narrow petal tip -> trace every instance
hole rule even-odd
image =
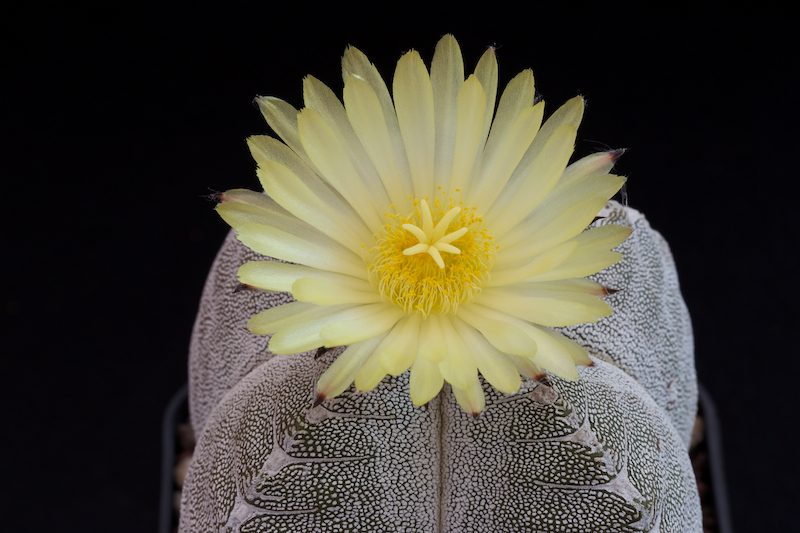
[[[626,148],[622,148],[620,149],[612,150],[608,152],[609,156],[610,156],[613,163],[617,163],[615,162],[625,153],[630,149]]]
[[[328,348],[323,346],[323,347],[318,348],[315,354],[314,359],[318,359],[330,349]]]
[[[480,416],[481,415],[481,411],[477,412],[473,412],[471,413],[473,420],[477,420]]]
[[[608,287],[603,286],[604,297],[605,296],[607,296],[615,294],[621,291],[623,289],[616,289]]]
[[[213,191],[206,195],[201,196],[209,201],[214,202],[218,204],[224,201],[224,193],[217,191]]]
[[[318,394],[315,399],[313,403],[314,408],[322,404],[326,399],[325,395],[321,394]]]
[[[233,291],[234,294],[247,291],[258,292],[262,292],[260,289],[251,285],[242,283],[239,283]]]

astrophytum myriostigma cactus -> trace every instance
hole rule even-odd
[[[580,380],[573,382],[550,375],[540,381],[525,379],[517,394],[504,395],[482,381],[487,406],[477,419],[461,410],[448,386],[425,407],[414,406],[409,396],[408,373],[386,378],[370,393],[357,393],[353,387],[315,407],[317,379],[344,348],[293,355],[272,355],[267,348],[268,338],[250,334],[243,326],[254,313],[289,300],[287,293],[235,292],[237,269],[248,260],[263,259],[229,236],[213,266],[203,296],[190,350],[190,412],[199,440],[183,492],[181,532],[364,531],[445,532],[701,532],[700,504],[687,451],[696,409],[697,394],[691,326],[667,244],[639,212],[610,201],[593,226],[616,223],[635,230],[617,249],[625,259],[590,278],[619,291],[607,298],[614,314],[597,322],[557,329],[584,347],[595,365],[579,368]]]

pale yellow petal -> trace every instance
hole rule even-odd
[[[324,240],[309,240],[281,230],[268,226],[254,224],[246,224],[236,228],[238,234],[237,239],[250,248],[260,254],[319,269],[343,274],[367,280],[367,271],[362,260],[343,246],[328,239]]]
[[[599,318],[611,315],[611,308],[603,302],[590,295],[583,295],[576,293],[542,293],[535,295],[523,295],[515,290],[516,284],[501,288],[487,288],[476,298],[475,302],[529,321],[547,326],[558,327],[582,323],[596,322]]]
[[[486,290],[513,293],[515,297],[532,298],[531,304],[540,305],[549,304],[554,317],[559,314],[559,310],[566,313],[582,306],[590,318],[588,322],[595,322],[599,319],[611,315],[612,309],[602,298],[609,295],[604,286],[587,279],[573,278],[564,280],[544,281],[527,281],[516,283],[500,288]],[[548,326],[553,326],[556,324],[533,321]]]
[[[297,216],[303,218],[292,206],[282,204],[283,194],[290,194],[298,196],[294,201],[313,204],[313,210],[321,203],[325,205],[324,212],[332,220],[330,213],[336,213],[336,218],[343,221],[366,243],[373,236],[362,220],[342,196],[309,167],[310,160],[302,160],[291,148],[271,137],[262,135],[248,137],[247,142],[252,156],[259,166],[257,173],[264,189],[283,207]],[[302,185],[293,183],[281,184],[277,194],[270,193],[264,180],[271,176],[264,168],[268,162],[278,163],[290,171]],[[308,222],[320,229],[315,218],[309,218]],[[272,185],[273,189],[278,185]]]
[[[626,181],[625,177],[612,174],[595,174],[577,180],[574,175],[568,178],[562,178],[551,193],[546,206],[548,211],[564,210],[569,206],[593,198],[602,198],[607,200],[614,196],[622,187]],[[553,216],[548,214],[549,219]]]
[[[335,305],[347,303],[358,304],[377,303],[382,301],[380,294],[371,286],[365,290],[355,290],[338,284],[329,280],[312,277],[303,277],[294,282],[291,289],[292,295],[296,300],[309,302],[319,305]]]
[[[546,328],[537,328],[544,334],[548,336],[557,344],[561,347],[564,352],[568,353],[576,365],[585,366],[590,366],[594,363],[587,353],[585,349],[576,342],[560,333]]]
[[[430,362],[426,359],[418,356],[411,367],[409,388],[412,401],[415,405],[423,405],[427,403],[437,395],[441,389],[444,381],[437,365]]]
[[[532,361],[540,367],[558,376],[571,381],[575,381],[579,379],[575,364],[585,364],[583,359],[577,360],[577,353],[572,347],[568,347],[566,343],[556,337],[561,337],[565,342],[567,339],[560,335],[545,328],[538,327],[533,324],[531,331],[537,342],[541,348]],[[538,331],[539,335],[535,337],[534,331]],[[585,354],[583,349],[576,345]]]
[[[578,235],[589,225],[600,210],[607,203],[607,199],[601,198],[596,198],[583,201],[562,212],[545,226],[535,233],[528,233],[524,240],[511,244],[507,243],[502,237],[497,240],[499,248],[495,265],[499,267],[517,261],[530,259]],[[513,238],[523,233],[519,232],[510,237]],[[526,226],[525,222],[519,226]]]
[[[322,199],[317,196],[293,173],[285,167],[275,162],[264,161],[258,174],[265,191],[283,207],[297,217],[311,225],[329,237],[345,246],[353,252],[360,253],[361,245],[372,241],[365,236],[367,230],[360,218],[355,216],[345,218],[335,211]],[[353,227],[362,231],[353,231]]]
[[[481,212],[486,212],[500,194],[506,185],[539,131],[544,111],[544,101],[522,110],[508,133],[506,140],[499,151],[499,156],[491,167],[486,167],[488,162],[483,163],[482,172],[469,189],[468,204],[477,206]]]
[[[616,161],[625,150],[613,150],[611,151],[594,153],[584,157],[567,166],[562,177],[562,181],[578,181],[597,174],[606,174],[610,172]]]
[[[448,346],[439,323],[439,315],[431,314],[421,321],[419,343],[419,355],[424,358],[432,364],[437,364],[444,360],[448,352]]]
[[[281,229],[298,234],[310,239],[326,239],[319,231],[290,213],[271,198],[261,193],[244,189],[227,190],[218,197],[222,201],[215,208],[218,214],[231,226],[236,228],[245,224],[261,224],[272,225]]]
[[[306,163],[316,172],[316,168],[306,153],[300,141],[297,122],[298,110],[286,102],[278,98],[259,96],[254,100],[268,124],[277,135]]]
[[[474,74],[479,82],[486,96],[486,102],[481,139],[479,143],[479,151],[483,152],[492,122],[492,117],[494,113],[496,101],[498,80],[498,67],[494,47],[489,47],[480,59],[475,69]]]
[[[533,379],[538,379],[544,375],[544,370],[533,362],[532,359],[526,357],[518,356],[511,354],[507,354],[507,356],[517,369],[522,376]]]
[[[387,374],[380,364],[380,360],[374,352],[361,369],[357,373],[354,380],[355,387],[360,392],[368,392],[377,386]]]
[[[621,260],[623,256],[617,252],[609,251],[624,241],[633,232],[631,228],[615,225],[605,225],[585,231],[574,238],[571,242],[578,242],[578,249],[563,263],[549,272],[529,279],[528,281],[538,281],[559,280],[573,278],[581,278],[596,273]]]
[[[447,315],[439,315],[439,322],[448,350],[447,355],[444,360],[439,363],[439,369],[444,379],[455,387],[468,390],[477,379],[477,365],[474,357],[470,349],[463,339],[456,331]]]
[[[561,206],[578,203],[583,200],[596,197],[611,198],[620,190],[626,181],[625,177],[612,174],[595,174],[587,176],[579,176],[576,171],[567,177],[566,172],[551,193],[553,198],[548,198],[548,202],[552,201],[555,206],[550,209],[557,209],[556,205],[560,204]]]
[[[355,379],[355,388],[361,392],[366,392],[371,390],[380,383],[387,374],[381,363],[380,352],[387,346],[393,343],[400,331],[396,324],[386,333],[382,334],[383,339],[370,357],[364,365],[357,373]]]
[[[276,354],[289,354],[300,353],[317,349],[323,346],[325,342],[318,336],[319,326],[317,322],[311,322],[280,331],[272,336],[269,343],[269,350]]]
[[[396,338],[392,343],[383,348],[379,355],[382,367],[386,370],[387,373],[396,376],[401,374],[408,369],[417,357],[420,320],[420,315],[415,313],[400,320],[397,325],[400,329]]]
[[[247,328],[251,333],[262,335],[272,334],[282,329],[288,328],[301,323],[319,318],[352,306],[344,305],[337,309],[330,307],[323,308],[315,305],[303,302],[292,302],[286,304],[274,307],[261,312],[250,318],[247,324]]]
[[[521,382],[519,374],[512,362],[477,330],[456,317],[450,318],[457,332],[468,344],[477,364],[478,369],[485,379],[500,392],[507,393],[512,393],[518,390]],[[517,328],[510,326],[518,336],[526,336]],[[531,343],[529,339],[527,344],[536,344]]]
[[[576,130],[581,122],[585,107],[585,102],[581,96],[576,96],[565,103],[558,109],[554,112],[541,128],[526,156],[534,159],[538,158],[540,153],[544,151],[552,136],[565,124],[571,124]]]
[[[253,286],[262,289],[274,291],[291,291],[293,283],[303,277],[325,280],[355,291],[373,291],[371,284],[366,280],[304,266],[272,261],[252,261],[241,266],[238,271],[238,278],[241,283]]]
[[[352,76],[358,76],[369,84],[378,98],[380,103],[395,153],[395,160],[398,166],[398,180],[402,180],[404,188],[409,189],[409,194],[413,194],[413,188],[411,184],[411,176],[402,136],[400,130],[394,105],[385,82],[382,76],[364,54],[354,47],[350,46],[346,50],[342,58],[343,81],[346,82]]]
[[[505,321],[490,319],[476,314],[470,310],[471,305],[461,305],[458,310],[457,316],[473,328],[477,330],[494,346],[500,351],[527,357],[532,357],[536,354],[537,346],[528,335],[515,326]],[[480,370],[480,361],[477,362]]]
[[[513,288],[521,294],[533,295],[542,293],[579,294],[593,297],[594,298],[601,298],[607,295],[603,285],[588,279],[565,279],[567,280],[547,281],[534,281],[528,280],[515,284]]]
[[[564,280],[542,281],[526,281],[513,284],[497,289],[516,293],[525,297],[538,297],[549,298],[576,303],[585,306],[594,319],[593,320],[608,316],[613,312],[610,306],[601,299],[609,294],[605,287],[591,280],[580,278],[572,278]]]
[[[348,157],[371,201],[378,212],[390,204],[389,197],[367,153],[353,129],[343,105],[330,88],[314,77],[309,75],[303,79],[303,94],[306,107],[316,111],[334,133]]]
[[[234,202],[224,202],[217,205],[215,209],[222,219],[232,227],[237,228],[246,225],[263,225],[278,226],[293,233],[301,234],[309,240],[327,239],[328,238],[306,223],[295,217],[276,204],[274,205],[281,210],[265,209],[261,206]],[[272,199],[267,200],[274,203]]]
[[[385,304],[369,304],[358,306],[339,305],[335,306],[315,306],[319,309],[332,309],[333,311],[317,318],[312,318],[287,328],[281,328],[270,340],[270,348],[274,353],[285,354],[298,353],[318,348],[324,345],[329,347],[350,344],[369,338],[374,335],[366,335],[351,342],[341,342],[331,343],[321,334],[324,330],[332,325],[356,321],[372,315],[387,307]],[[379,330],[376,335],[384,332]]]
[[[507,321],[516,326],[530,336],[537,343],[537,353],[531,360],[534,364],[563,378],[574,381],[578,379],[578,374],[575,365],[573,354],[563,343],[555,339],[550,330],[527,322],[514,317],[504,312],[491,309],[477,305],[473,309],[476,313],[492,319]]]
[[[483,123],[486,113],[486,95],[474,73],[464,83],[458,93],[457,132],[455,142],[455,148],[451,174],[448,179],[443,179],[442,184],[443,188],[454,195],[456,189],[465,190],[469,178],[471,174],[483,141]]]
[[[596,214],[605,204],[621,187],[625,181],[624,177],[608,174],[594,174],[579,180],[562,178],[547,197],[546,201],[540,204],[529,216],[499,239],[498,244],[506,248],[521,242],[530,241],[532,236],[537,234],[547,226],[551,226],[555,220],[561,218],[560,225],[564,225],[564,213],[580,205],[584,205],[580,212],[575,211],[569,216],[573,218],[580,217],[580,221],[566,219],[571,226],[579,228],[576,232],[581,231],[591,222]],[[597,211],[587,210],[590,205],[600,205]]]
[[[224,204],[237,205],[248,205],[268,211],[272,211],[279,212],[285,216],[289,213],[276,203],[275,200],[261,193],[246,189],[232,189],[226,191],[219,196],[219,200]]]
[[[492,206],[486,206],[482,211],[488,214],[484,217],[488,221],[492,221],[504,212],[505,207],[514,204],[520,209],[528,208],[529,213],[553,187],[560,176],[560,171],[553,176],[552,171],[562,165],[561,170],[565,167],[573,148],[575,133],[582,117],[584,105],[582,97],[576,97],[567,102],[552,115],[540,129],[506,185]],[[496,227],[493,231],[496,238],[503,235]],[[503,224],[508,226],[508,220]]]
[[[480,161],[469,187],[470,191],[469,205],[477,205],[472,199],[472,193],[483,190],[492,171],[499,159],[500,154],[512,128],[520,115],[526,108],[533,106],[535,93],[534,80],[531,69],[526,69],[515,76],[508,84],[502,94],[494,120],[491,125],[491,131]]]
[[[533,160],[529,168],[522,164],[517,167],[508,183],[486,214],[485,218],[494,235],[502,236],[526,217],[547,195],[558,181],[572,154],[577,130],[573,125],[566,123],[554,132],[537,158]]]
[[[405,314],[401,308],[389,304],[380,303],[365,305],[355,309],[362,310],[357,316],[332,323],[323,328],[319,335],[325,340],[325,346],[340,346],[354,343],[382,333],[394,326]]]
[[[237,190],[224,192],[222,196],[223,202],[216,206],[216,211],[224,220],[241,234],[246,227],[269,226],[288,233],[305,240],[325,246],[332,245],[347,250],[341,245],[334,242],[328,237],[317,229],[288,212],[272,199],[262,194],[251,191]],[[246,201],[239,201],[242,193],[249,193],[246,197]],[[232,198],[237,198],[237,201],[227,201]]]
[[[457,401],[464,411],[476,416],[482,412],[485,407],[485,396],[479,380],[475,379],[469,387],[464,390],[453,386],[452,390]]]
[[[322,375],[317,384],[317,393],[322,401],[326,399],[333,398],[345,391],[354,380],[356,375],[373,353],[380,342],[385,338],[384,334],[348,346],[345,350]]]
[[[556,246],[545,252],[537,256],[527,264],[521,267],[507,269],[503,270],[497,269],[493,270],[490,282],[486,286],[486,287],[507,285],[525,280],[534,276],[542,275],[553,270],[565,262],[575,251],[578,247],[578,242],[571,241]]]
[[[447,190],[450,177],[454,162],[458,163],[458,157],[455,153],[456,138],[461,126],[457,121],[459,94],[459,90],[464,82],[464,69],[463,60],[460,49],[454,37],[448,34],[441,38],[436,47],[432,62],[430,75],[432,88],[435,125],[434,182]]]
[[[433,194],[433,181],[435,142],[434,108],[432,87],[428,72],[418,52],[412,50],[401,57],[398,62],[393,81],[393,92],[398,121],[402,135],[410,169],[415,197],[422,198]]]
[[[362,180],[336,134],[317,112],[309,108],[304,108],[298,116],[298,124],[301,142],[309,156],[329,183],[346,199],[364,221],[372,233],[377,233],[382,224],[382,219],[378,214],[372,197],[367,190],[368,184]],[[381,209],[385,209],[386,203]]]
[[[409,198],[413,193],[410,175],[401,171],[388,127],[378,97],[368,83],[360,77],[352,76],[346,82],[344,90],[344,99],[347,115],[352,126],[370,158],[388,194],[390,200],[402,214],[411,212],[411,202]]]

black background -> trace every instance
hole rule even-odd
[[[716,401],[722,424],[729,493],[737,532],[788,530],[798,496],[796,379],[800,374],[794,328],[798,318],[794,218],[797,199],[797,40],[788,14],[758,9],[630,10],[608,6],[557,8],[534,5],[505,11],[486,2],[450,10],[402,3],[378,4],[364,10],[351,3],[318,11],[305,3],[251,3],[244,9],[168,3],[152,8],[128,2],[82,7],[40,4],[3,16],[2,103],[3,262],[0,400],[2,404],[2,524],[9,531],[154,532],[157,523],[161,415],[170,397],[186,380],[188,342],[204,279],[227,228],[203,197],[210,189],[259,188],[244,138],[269,131],[251,101],[256,94],[276,95],[301,108],[301,79],[311,73],[341,94],[340,57],[347,43],[360,47],[389,79],[401,52],[416,47],[428,64],[440,35],[452,32],[461,44],[468,73],[489,44],[497,47],[501,88],[520,70],[531,67],[550,111],[580,92],[588,101],[576,153],[582,155],[607,148],[630,147],[616,171],[627,176],[629,204],[641,210],[671,244],[695,328],[698,375]]]

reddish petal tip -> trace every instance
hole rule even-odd
[[[316,407],[322,404],[326,399],[325,395],[319,394],[318,394],[315,399],[312,407]]]
[[[256,292],[260,292],[260,289],[251,285],[241,283],[236,286],[233,292],[236,293],[249,291]]]
[[[213,191],[209,194],[202,196],[204,198],[209,201],[212,201],[216,203],[220,203],[224,201],[224,194],[221,192],[211,190]]]
[[[604,286],[603,288],[604,294],[605,296],[612,295],[618,293],[622,289],[616,289]]]
[[[618,149],[608,152],[612,160],[615,164],[617,160],[625,153],[630,149],[627,148],[621,148],[623,149]]]

